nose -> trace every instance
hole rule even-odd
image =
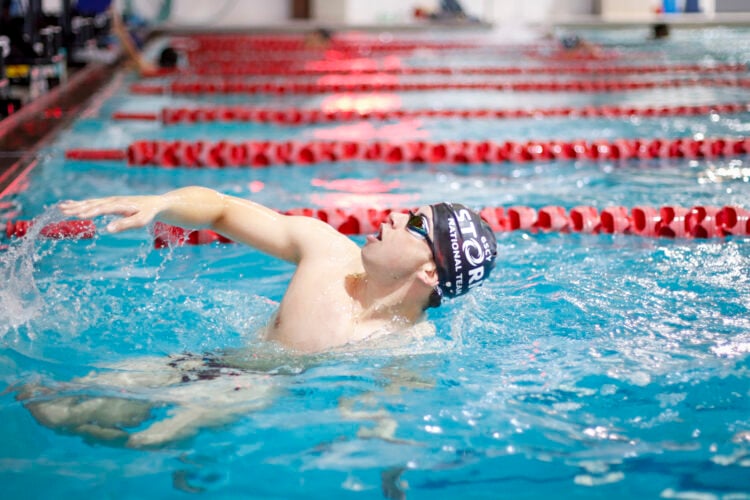
[[[398,212],[391,212],[388,217],[389,224],[393,227],[395,227],[406,220],[409,215]]]

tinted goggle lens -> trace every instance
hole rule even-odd
[[[414,213],[410,211],[406,226],[407,229],[415,235],[424,239],[429,247],[434,259],[435,257],[435,250],[432,242],[429,236],[429,230],[428,221],[425,215]],[[433,293],[430,297],[429,307],[436,307],[440,306],[442,298],[442,293],[438,285],[436,286]]]
[[[409,218],[406,225],[407,229],[421,237],[428,239],[429,237],[429,230],[426,218],[423,214],[416,214],[410,211],[409,214]]]

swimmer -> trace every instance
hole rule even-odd
[[[154,196],[129,196],[62,202],[59,206],[63,215],[87,218],[109,215],[123,216],[107,225],[107,230],[114,233],[145,226],[156,220],[188,228],[209,228],[229,238],[296,265],[296,269],[266,334],[266,338],[298,353],[313,353],[325,351],[408,330],[422,323],[427,308],[439,306],[444,298],[455,298],[482,284],[494,267],[497,249],[496,240],[491,228],[478,214],[459,204],[441,203],[425,206],[410,214],[391,213],[376,235],[369,235],[362,248],[324,222],[304,216],[286,216],[254,202],[233,197],[203,187],[189,187]]]
[[[318,28],[306,34],[304,40],[304,48],[312,50],[323,50],[328,49],[332,42],[333,35],[330,30],[323,28]]]
[[[603,56],[602,52],[599,46],[591,43],[576,34],[569,34],[561,37],[559,41],[559,45],[562,50],[558,55],[563,58],[591,58],[595,59],[600,58]]]
[[[159,70],[176,70],[179,60],[179,53],[173,48],[168,46],[161,50],[156,64],[145,59],[135,45],[119,13],[113,4],[110,9],[112,22],[112,31],[117,37],[128,57],[142,75],[158,74]]]
[[[670,28],[668,24],[664,23],[657,23],[651,26],[651,30],[652,32],[651,39],[656,40],[662,40],[668,38],[670,34]]]
[[[62,202],[59,206],[64,215],[88,218],[111,214],[123,216],[106,226],[113,233],[146,226],[155,220],[190,228],[207,227],[223,235],[296,265],[296,270],[265,335],[270,345],[295,355],[368,349],[375,345],[394,353],[399,345],[433,333],[431,325],[423,321],[426,309],[439,306],[444,298],[455,298],[482,284],[495,265],[497,239],[478,214],[459,204],[441,203],[422,207],[412,214],[392,213],[362,248],[324,222],[309,217],[286,216],[254,202],[225,195],[206,188],[190,187],[155,196],[130,196]],[[240,355],[190,354],[131,360],[103,366],[101,370],[65,383],[24,385],[17,396],[41,424],[65,433],[79,434],[87,439],[132,447],[151,447],[193,436],[199,428],[221,425],[268,405],[282,388],[282,377],[273,376]],[[340,407],[346,419],[375,421],[375,427],[362,430],[362,436],[397,442],[395,421],[384,412],[360,413],[344,400]],[[158,420],[153,413],[160,407],[167,413]]]

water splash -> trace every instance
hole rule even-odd
[[[0,254],[0,344],[31,358],[65,364],[89,365],[105,359],[142,353],[200,352],[248,343],[267,321],[277,304],[268,298],[281,284],[276,279],[264,284],[262,277],[253,283],[232,278],[248,273],[254,263],[239,258],[232,260],[229,267],[221,267],[217,277],[213,263],[217,256],[247,256],[247,250],[238,248],[184,248],[154,251],[151,237],[146,230],[98,237],[91,241],[53,241],[40,236],[41,228],[48,224],[61,221],[62,217],[55,208],[50,208],[37,218],[26,237],[11,242],[6,251]]]
[[[37,263],[54,249],[55,243],[44,245],[40,233],[43,227],[48,224],[62,221],[64,217],[54,208],[45,211],[42,215],[35,219],[26,236],[10,243],[5,253],[0,254],[0,280],[2,284],[0,291],[0,339],[4,339],[9,333],[39,316],[43,305],[43,300],[35,276],[35,270]]]

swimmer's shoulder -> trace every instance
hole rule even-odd
[[[359,246],[355,243],[347,236],[343,234],[330,224],[314,218],[305,216],[291,216],[292,223],[302,236],[304,236],[302,243],[303,250],[308,254],[315,255],[359,254],[360,250]]]

